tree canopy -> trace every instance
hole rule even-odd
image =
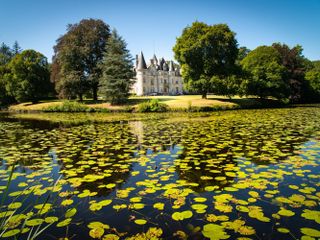
[[[233,71],[238,54],[237,41],[235,38],[235,33],[231,31],[226,24],[208,25],[201,22],[194,22],[191,26],[184,29],[181,36],[177,38],[176,44],[173,48],[175,56],[182,68],[182,75],[187,86],[191,90],[196,91],[202,94],[203,98],[206,98],[207,93],[214,90],[214,87],[212,83],[216,79],[223,79],[230,75]]]
[[[78,95],[81,101],[84,94],[88,93],[88,90],[91,90],[91,94],[94,100],[97,100],[97,95],[99,80],[101,73],[98,65],[102,59],[106,43],[110,35],[109,26],[101,20],[91,19],[82,19],[79,23],[73,24],[69,24],[67,28],[67,33],[60,37],[54,47],[53,68],[55,69],[51,78],[56,82],[56,89],[61,97],[65,97],[69,98]]]
[[[134,75],[133,69],[132,58],[126,46],[127,46],[126,42],[118,34],[114,29],[106,45],[105,53],[102,62],[100,66],[102,73],[100,80],[100,86],[99,91],[105,98],[110,100],[111,104],[115,104],[120,103],[125,101],[129,95],[129,91],[131,86],[133,82],[132,79]]]
[[[305,76],[305,59],[302,54],[303,48],[299,45],[295,46],[292,48],[285,44],[275,43],[271,45],[277,50],[280,55],[281,63],[284,68],[285,66],[285,71],[283,76],[283,80],[287,85],[289,89],[289,98],[291,102],[298,102],[302,97],[303,91],[305,86],[304,82],[305,82],[304,74]]]
[[[266,97],[271,96],[281,99],[287,98],[289,95],[289,91],[287,86],[283,80],[283,77],[285,73],[285,67],[282,66],[281,61],[281,56],[278,51],[274,48],[270,46],[260,46],[255,49],[248,54],[241,62],[243,69],[247,74],[246,80],[246,91],[247,95],[256,95],[262,98]]]
[[[320,99],[320,61],[315,61],[313,62],[312,63],[312,67],[308,72],[307,70],[306,75],[305,77],[307,81],[310,88],[310,92],[309,92],[311,96],[309,97]]]
[[[20,102],[25,101],[29,101],[36,102],[47,95],[51,88],[47,58],[40,53],[33,50],[23,50],[20,54],[16,54],[14,58],[9,62],[8,67],[9,70],[7,74],[5,74],[6,89],[9,95],[13,96],[16,100]]]

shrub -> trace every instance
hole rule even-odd
[[[168,110],[168,106],[166,104],[162,103],[160,103],[158,99],[153,99],[150,101],[144,102],[138,105],[137,108],[137,112],[142,112],[140,113],[147,112],[166,112]]]
[[[57,105],[46,107],[42,109],[45,112],[93,112],[96,110],[94,109],[89,107],[84,104],[73,101],[64,101],[61,105]]]

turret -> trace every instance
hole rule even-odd
[[[136,94],[139,96],[144,95],[144,89],[143,85],[144,79],[145,69],[146,71],[147,67],[142,51],[141,51],[138,57],[136,72]]]
[[[147,69],[147,66],[142,52],[141,50],[139,57],[138,55],[138,59],[137,70],[140,70]]]

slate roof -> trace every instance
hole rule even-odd
[[[147,69],[147,67],[142,51],[141,51],[138,57],[138,63],[137,70]]]

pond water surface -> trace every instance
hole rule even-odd
[[[123,116],[105,119],[104,115],[73,114],[29,115],[0,115],[0,238],[15,239],[203,239],[319,239],[320,233],[320,107],[234,111],[199,114],[168,114],[146,115],[135,118]]]

